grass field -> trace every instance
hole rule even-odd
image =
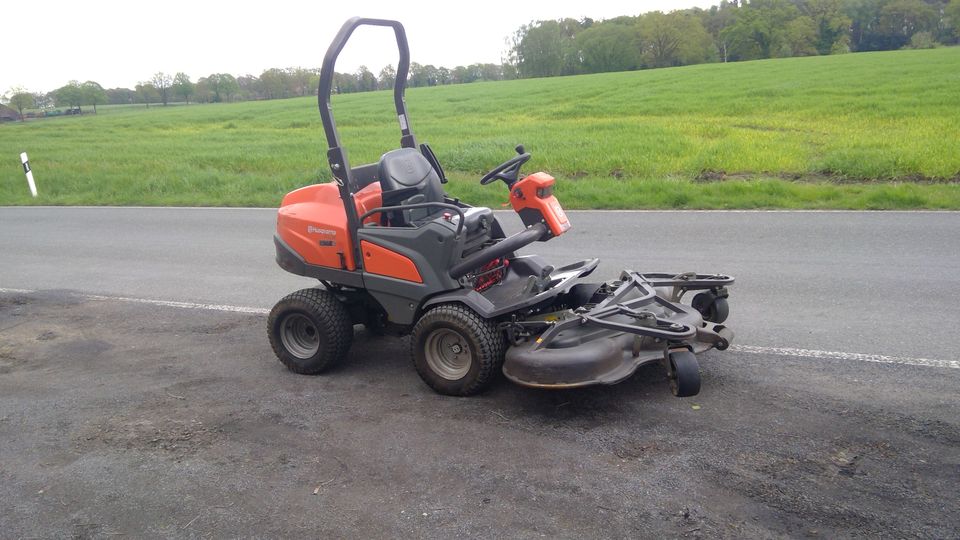
[[[636,72],[409,89],[406,97],[415,133],[434,147],[452,180],[447,190],[474,203],[495,206],[507,199],[502,185],[479,187],[478,175],[511,156],[514,144],[523,143],[534,156],[525,171],[546,170],[558,178],[558,195],[568,208],[960,208],[960,47],[706,65]],[[0,125],[0,204],[217,205],[276,206],[285,192],[304,184],[326,180],[325,144],[314,97],[276,101],[163,107],[102,107],[99,114]],[[382,152],[397,146],[399,132],[389,91],[334,97],[334,111],[353,165],[374,162]],[[30,199],[17,155],[28,150],[42,196]]]

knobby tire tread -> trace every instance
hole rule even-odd
[[[281,299],[271,311],[268,321],[268,335],[271,346],[282,363],[290,370],[298,374],[313,375],[321,373],[345,358],[352,344],[353,334],[352,320],[344,305],[332,294],[328,291],[316,288],[309,288],[296,291]],[[319,352],[320,357],[309,366],[301,366],[289,355],[284,353],[284,348],[275,329],[281,306],[288,308],[306,307],[318,320],[318,330],[325,333],[325,341]]]
[[[431,309],[420,318],[412,333],[411,341],[411,357],[418,373],[429,386],[439,393],[451,395],[468,396],[482,391],[494,381],[502,366],[505,350],[505,341],[502,334],[494,323],[481,317],[468,307],[457,304],[444,304]],[[416,359],[423,352],[417,350],[421,340],[421,334],[426,327],[438,321],[453,325],[475,336],[479,346],[477,353],[478,372],[470,381],[453,392],[443,386],[444,383],[437,383],[433,374],[429,372],[429,367],[423,366]]]

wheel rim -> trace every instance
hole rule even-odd
[[[463,335],[453,329],[438,329],[429,334],[426,340],[424,350],[426,361],[431,370],[439,376],[447,380],[458,380],[467,375],[473,362],[473,355]]]
[[[284,317],[280,324],[280,338],[285,349],[294,356],[303,359],[307,359],[316,355],[320,348],[319,331],[313,321],[302,313],[293,313]]]

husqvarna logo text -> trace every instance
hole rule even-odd
[[[336,236],[336,231],[328,229],[318,228],[308,224],[307,230],[308,234],[319,234],[331,236]]]

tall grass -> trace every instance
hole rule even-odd
[[[960,47],[706,65],[646,71],[411,89],[406,93],[412,126],[421,141],[430,141],[452,179],[449,191],[472,202],[495,205],[507,198],[502,187],[478,187],[478,175],[511,156],[519,142],[535,155],[525,170],[547,170],[557,177],[563,204],[572,208],[960,208]],[[327,179],[326,146],[314,98],[277,101],[147,108],[101,107],[99,114],[0,125],[0,204],[277,205],[282,195],[294,187]],[[333,105],[338,126],[352,164],[370,163],[397,144],[399,132],[389,91],[335,96]],[[42,196],[31,200],[19,164],[19,151],[28,150]]]

